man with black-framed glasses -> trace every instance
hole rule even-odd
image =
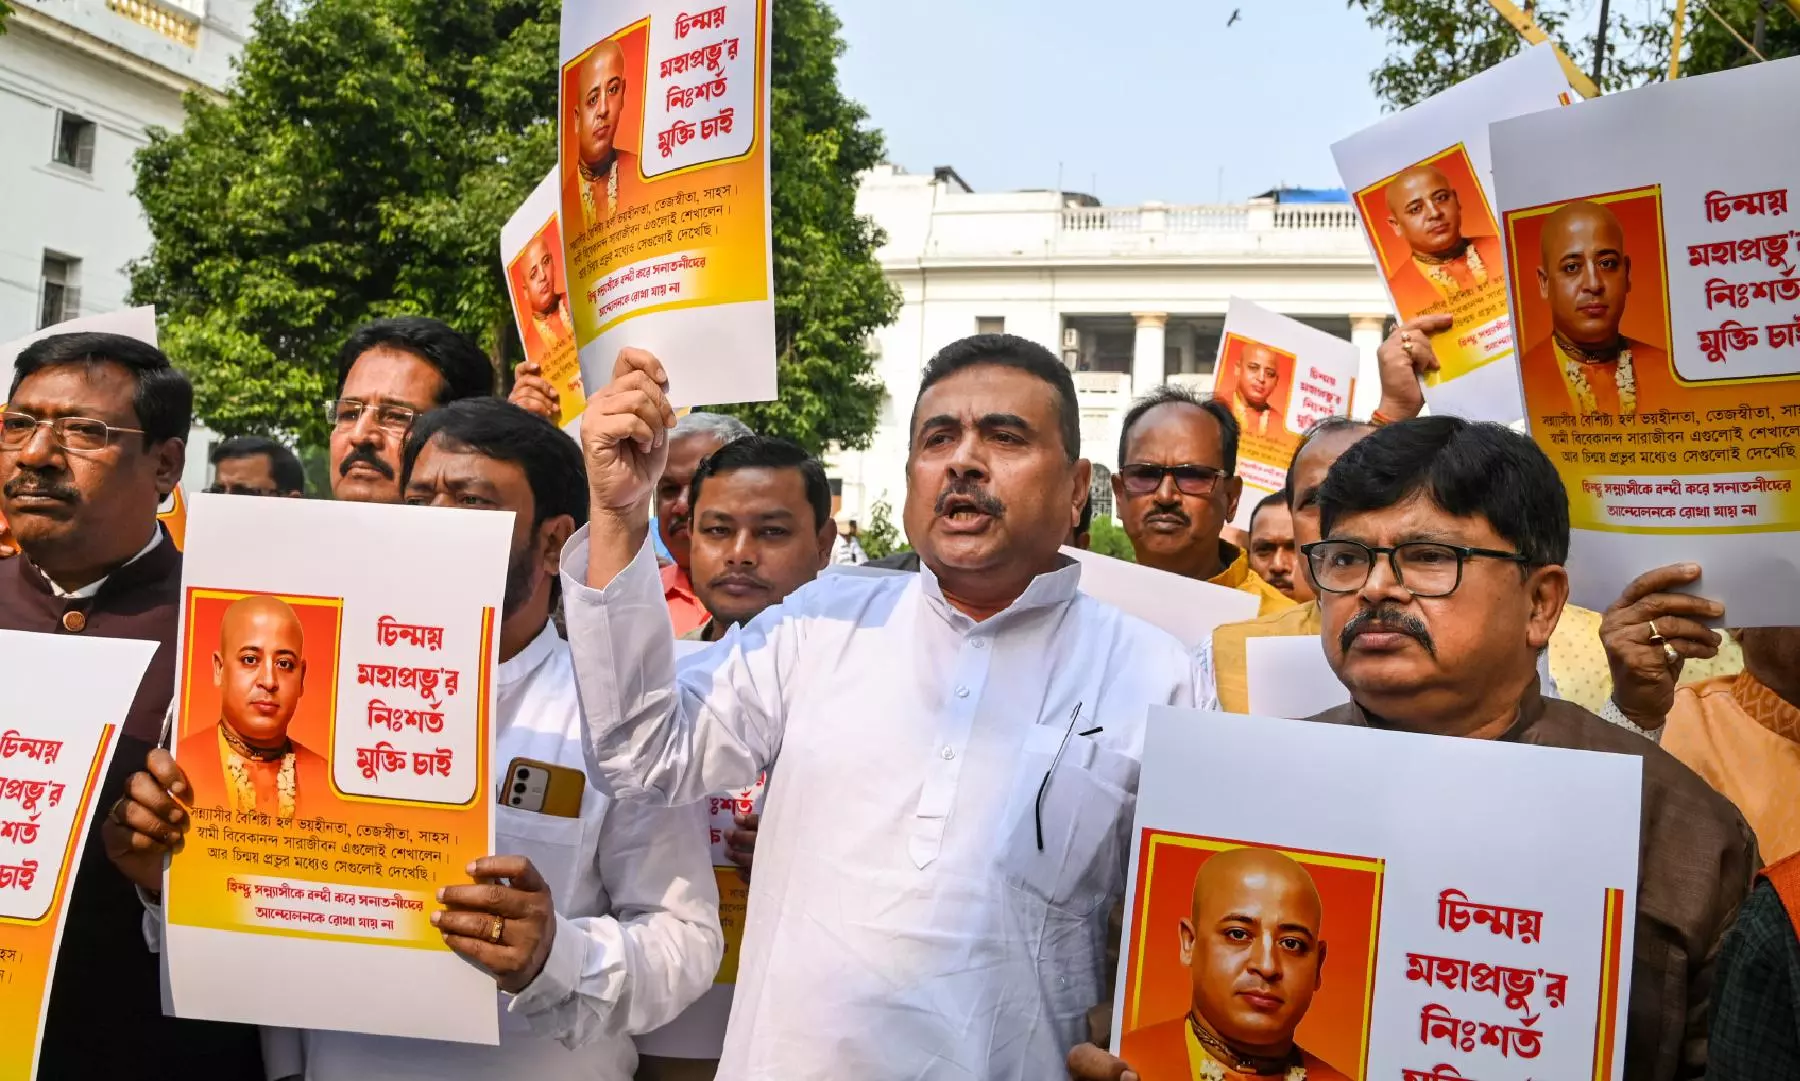
[[[123,723],[111,767],[95,803],[102,812],[120,799],[126,779],[156,742],[173,692],[182,556],[157,520],[158,506],[180,479],[191,421],[192,389],[186,379],[153,344],[115,334],[63,333],[35,341],[18,354],[0,427],[0,506],[22,549],[18,557],[0,562],[0,630],[152,640],[159,645]],[[156,959],[143,944],[141,907],[130,883],[110,866],[102,842],[91,834],[77,872],[47,1013],[39,1072],[44,1078],[114,1077],[143,1072],[143,1062],[155,1062],[158,1074],[246,1080],[263,1076],[257,1029],[163,1017]],[[57,672],[44,678],[79,679],[82,674]]]
[[[1304,547],[1320,600],[1323,650],[1353,702],[1314,717],[1313,721],[1633,755],[1642,759],[1641,852],[1624,1066],[1627,1081],[1671,1081],[1705,1074],[1709,998],[1717,952],[1760,863],[1754,838],[1737,809],[1681,763],[1653,743],[1540,690],[1538,656],[1547,648],[1568,597],[1569,504],[1553,465],[1529,438],[1498,425],[1431,416],[1386,426],[1351,446],[1331,467],[1318,493],[1322,539]],[[1504,828],[1504,808],[1496,807],[1497,828]]]
[[[376,320],[353,331],[336,358],[338,377],[336,397],[324,405],[329,432],[330,482],[334,499],[384,503],[400,503],[399,476],[402,452],[414,420],[422,413],[460,399],[493,395],[496,375],[488,357],[469,340],[438,320],[415,315]]]
[[[1294,602],[1251,570],[1244,550],[1221,539],[1222,530],[1235,514],[1243,480],[1235,475],[1239,429],[1229,405],[1176,386],[1160,386],[1133,404],[1121,426],[1119,465],[1112,478],[1116,505],[1139,564],[1251,593],[1259,599],[1259,615],[1290,607]]]

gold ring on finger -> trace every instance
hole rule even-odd
[[[124,826],[128,826],[124,814],[124,808],[129,798],[121,796],[113,805],[108,815],[119,825]]]
[[[488,935],[488,941],[492,944],[498,945],[501,942],[505,925],[505,918],[496,916],[493,920]]]
[[[1662,647],[1666,661],[1671,668],[1679,666],[1683,659],[1672,645],[1664,640]]]
[[[1653,619],[1646,622],[1650,633],[1649,641],[1653,642],[1664,642],[1664,637],[1657,629]]]

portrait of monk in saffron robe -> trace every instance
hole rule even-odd
[[[1476,290],[1503,287],[1504,256],[1498,235],[1466,235],[1462,195],[1441,168],[1424,163],[1400,172],[1386,187],[1387,225],[1406,244],[1406,255],[1388,267],[1388,286],[1403,319],[1410,319],[1436,305],[1440,307]]]

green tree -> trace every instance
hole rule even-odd
[[[158,305],[166,350],[195,380],[197,414],[221,432],[274,431],[315,443],[325,435],[320,406],[335,384],[330,360],[349,330],[370,319],[414,311],[442,318],[502,359],[517,349],[496,248],[499,227],[555,161],[558,0],[261,0],[234,85],[217,105],[190,94],[182,132],[156,132],[137,160],[137,193],[152,229],[152,249],[132,270],[133,301]],[[862,115],[835,86],[836,24],[817,0],[776,0],[772,155],[781,403],[740,408],[766,430],[820,451],[827,440],[858,446],[873,428],[879,392],[869,378],[868,331],[891,318],[896,304],[870,256],[878,237],[851,213],[856,172],[880,155],[879,136],[860,127]]]
[[[893,520],[893,508],[886,500],[877,500],[870,506],[869,521],[859,532],[859,543],[870,560],[882,558],[895,552],[910,550],[902,531]]]
[[[1135,563],[1135,552],[1129,538],[1120,525],[1110,515],[1096,515],[1091,525],[1089,551]]]

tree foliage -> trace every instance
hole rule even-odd
[[[893,519],[893,508],[887,501],[879,499],[870,506],[869,521],[860,530],[859,541],[867,557],[872,560],[885,557],[896,552],[910,550],[901,530]]]
[[[1109,515],[1096,515],[1091,524],[1089,550],[1129,562],[1136,562],[1134,549],[1128,536],[1120,525]]]
[[[190,94],[182,132],[156,132],[137,160],[137,191],[153,235],[152,249],[132,270],[132,299],[160,308],[164,347],[194,380],[199,418],[220,432],[284,432],[310,442],[323,437],[322,403],[334,388],[331,357],[354,326],[388,314],[421,313],[442,318],[499,357],[516,348],[497,250],[498,229],[554,162],[559,0],[261,0],[233,86],[218,104]],[[872,430],[879,390],[869,385],[868,331],[893,317],[894,301],[870,256],[877,237],[852,213],[856,172],[880,156],[880,138],[859,126],[864,115],[836,91],[836,24],[817,0],[776,0],[772,155],[781,402],[739,409],[771,434],[786,435],[817,451],[827,439],[855,445]]]

